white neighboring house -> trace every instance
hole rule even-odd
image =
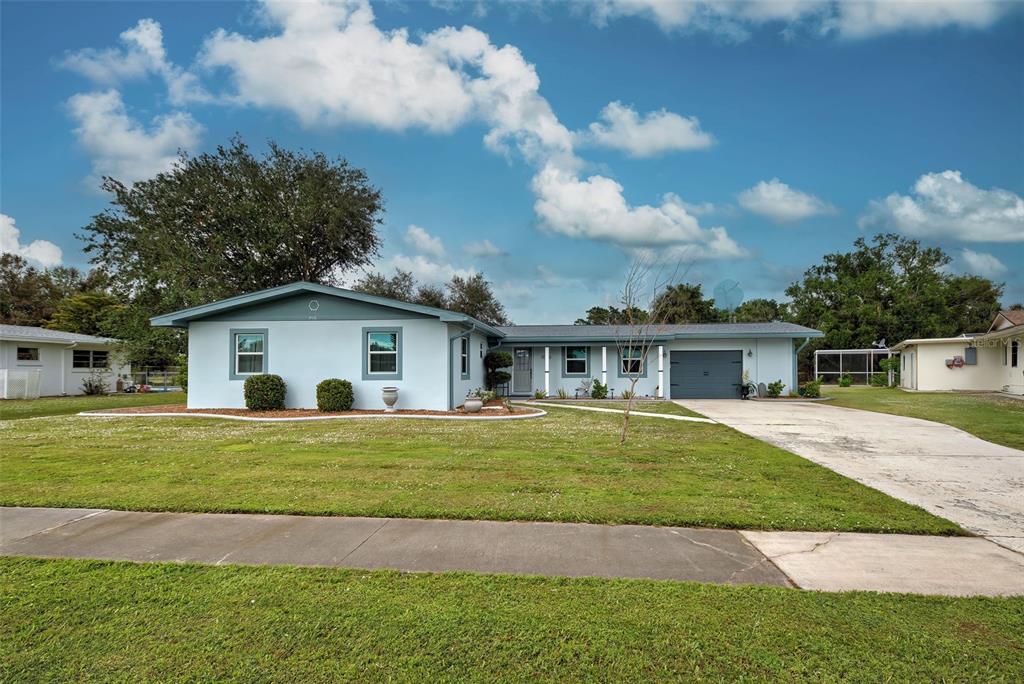
[[[103,377],[109,391],[115,391],[118,377],[130,377],[130,365],[119,363],[113,350],[117,340],[112,339],[35,327],[8,325],[0,325],[0,398],[15,398],[19,396],[25,383],[31,386],[38,380],[38,396],[81,395],[83,381],[93,373]]]
[[[949,338],[911,339],[894,346],[892,350],[901,352],[901,387],[905,389],[927,391],[998,391],[1024,396],[1024,310],[1006,310],[997,314],[987,332]]]

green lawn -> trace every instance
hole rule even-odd
[[[870,531],[948,534],[963,533],[956,525],[725,426],[636,417],[627,446],[617,445],[620,416],[567,409],[549,409],[548,417],[499,422],[393,420],[327,421],[300,423],[245,423],[203,418],[93,418],[74,416],[0,422],[0,503],[7,505],[225,512],[261,512],[470,519],[578,521],[766,529]]]
[[[705,417],[700,414],[692,411],[670,401],[634,401],[632,411],[679,415],[693,417]],[[565,402],[573,405],[588,406],[624,410],[627,402],[614,400],[590,401],[581,400],[579,401]]]
[[[1024,599],[953,598],[861,593],[830,594],[783,589],[632,580],[568,579],[454,574],[433,575],[304,568],[145,564],[0,558],[0,654],[0,680],[7,681],[501,681],[661,681],[670,680],[753,681],[1021,681],[1024,677]]]
[[[151,392],[142,394],[137,393],[96,396],[49,397],[32,400],[0,400],[0,420],[14,420],[46,416],[67,415],[89,410],[97,410],[133,406],[172,404],[184,404],[186,395],[181,392]]]
[[[1024,450],[1024,401],[990,394],[940,393],[923,393],[907,392],[893,388],[853,387],[848,388],[822,387],[823,393],[835,398],[831,405],[919,418],[948,424],[966,431],[988,441]]]

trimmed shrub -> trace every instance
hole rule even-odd
[[[285,408],[286,386],[284,380],[278,375],[268,374],[248,376],[244,384],[244,393],[245,405],[249,410],[262,411],[281,410]]]
[[[800,395],[807,398],[820,398],[821,394],[820,390],[822,382],[820,378],[815,380],[806,382],[800,389]]]
[[[603,385],[599,379],[594,379],[591,392],[591,398],[596,399],[606,399],[608,396],[608,386],[604,384]]]
[[[320,382],[316,388],[317,409],[322,412],[337,412],[351,410],[354,399],[353,387],[350,381],[332,378]]]
[[[845,375],[840,376],[838,380],[838,386],[845,388],[852,386],[852,377],[849,375],[843,374]]]
[[[767,385],[767,395],[771,398],[777,398],[781,396],[785,384],[781,379],[776,381],[772,382]]]
[[[509,352],[496,350],[492,350],[487,353],[484,358],[484,364],[486,371],[486,384],[488,389],[495,389],[500,385],[507,383],[511,380],[511,374],[501,369],[513,366],[513,360],[512,356]]]
[[[876,373],[870,376],[870,385],[874,387],[887,387],[889,386],[887,374],[885,373]]]

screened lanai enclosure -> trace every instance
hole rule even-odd
[[[893,372],[884,370],[881,364],[882,360],[893,357],[898,357],[900,353],[884,348],[863,349],[817,350],[814,354],[814,377],[821,378],[828,384],[837,384],[841,376],[848,375],[854,385],[864,385],[871,384],[871,377],[877,375],[886,376],[888,386],[894,384]]]

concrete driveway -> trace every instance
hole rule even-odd
[[[921,507],[1008,548],[1024,553],[1024,452],[985,441],[948,425],[918,419],[830,406],[824,403],[777,403],[731,400],[676,400],[678,404],[752,436],[785,449],[892,496]]]

